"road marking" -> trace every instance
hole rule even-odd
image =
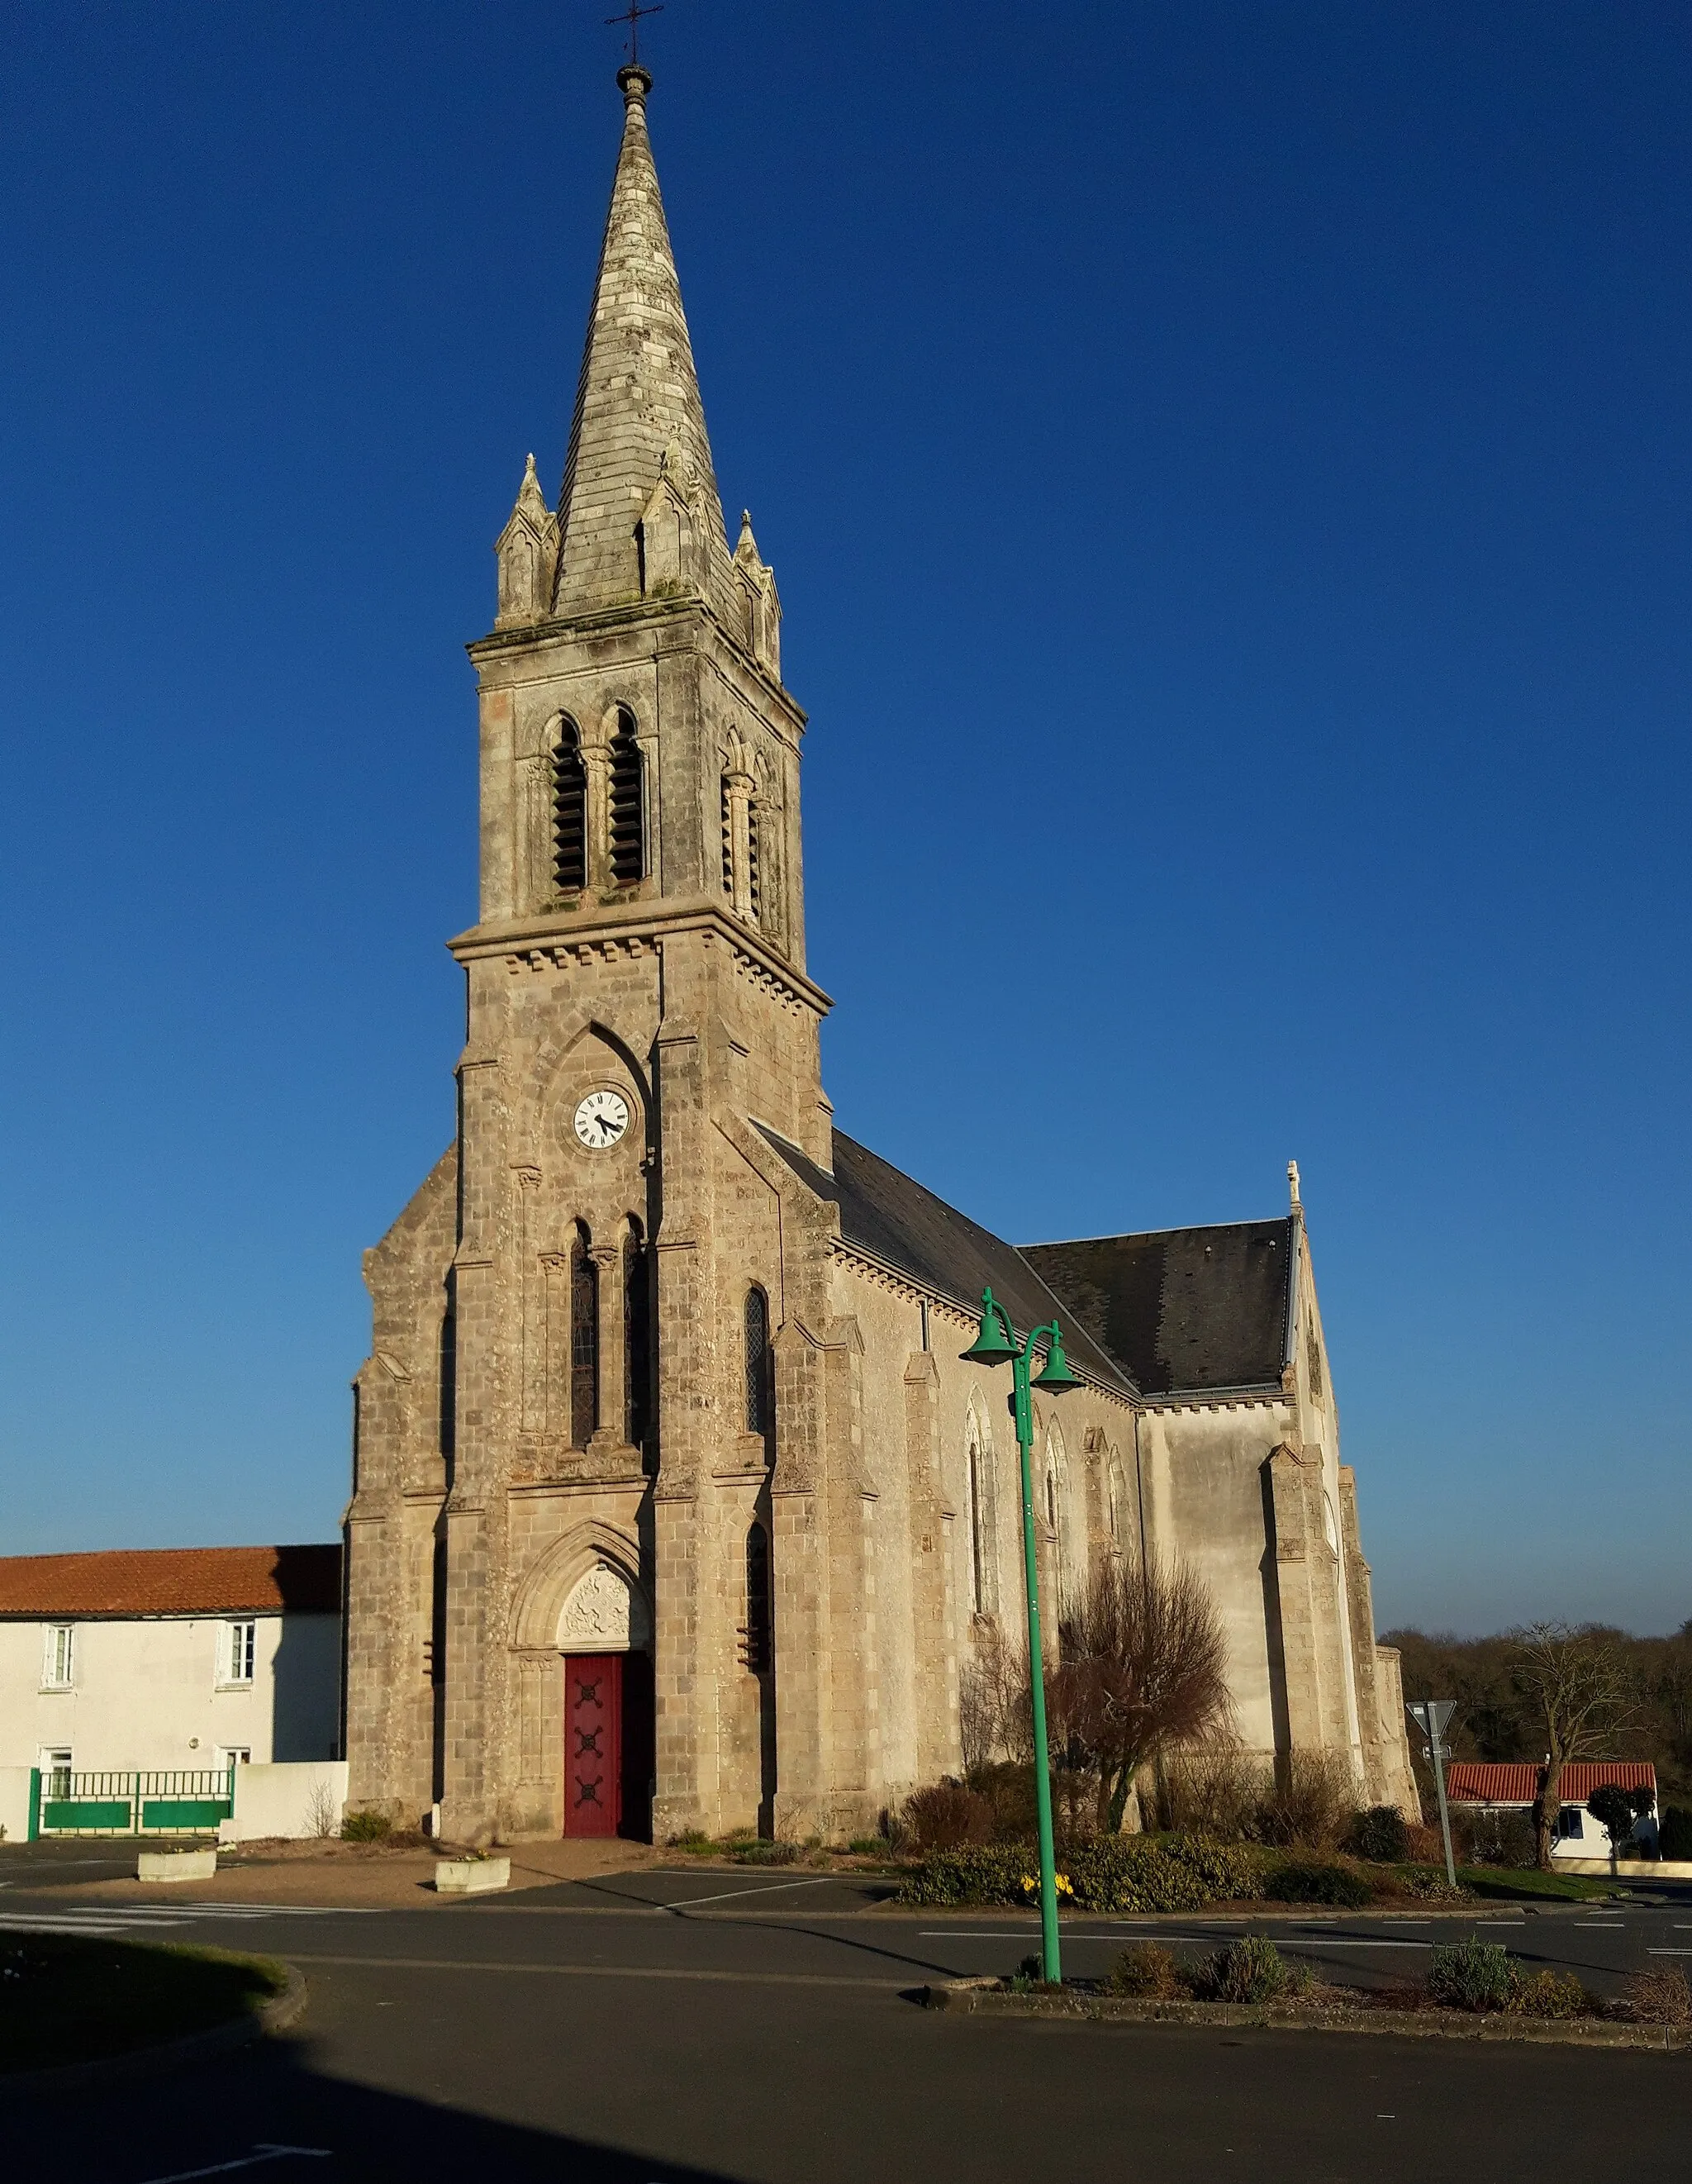
[[[148,2184],[189,2184],[189,2181],[281,2159],[295,2157],[329,2158],[333,2150],[259,2142],[250,2155],[184,2172],[175,2172],[170,2176],[147,2181]]]
[[[831,1875],[813,1879],[798,1880],[784,1883],[760,1884],[750,1887],[699,1898],[682,1899],[657,1907],[667,1910],[684,1910],[704,1904],[730,1900],[735,1897],[776,1892],[779,1890],[827,1885],[837,1880],[839,1876]]]
[[[1652,1947],[1648,1949],[1648,1953],[1655,1955],[1676,1956],[1692,1956],[1692,1947]]]
[[[1417,1940],[1402,1941],[1382,1937],[1368,1938],[1349,1938],[1313,1935],[1288,1936],[1284,1945],[1290,1947],[1321,1947],[1414,1949],[1432,1949],[1436,1946],[1430,1942]]]
[[[279,1917],[310,1917],[379,1914],[381,1907],[288,1907],[213,1904],[164,1904],[80,1906],[0,1912],[0,1931],[108,1935],[145,1931],[201,1922],[216,1924],[259,1920]]]
[[[895,1978],[875,1979],[840,1975],[763,1973],[707,1969],[554,1964],[521,1961],[434,1959],[400,1957],[376,1958],[304,1952],[289,1949],[289,1961],[337,1968],[438,1971],[460,1973],[538,1974],[559,1976],[856,1989],[869,1992],[887,1992],[924,1983],[919,1975],[926,1968],[944,1976],[942,1968],[916,1966]]]

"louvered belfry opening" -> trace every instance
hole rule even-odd
[[[773,1357],[770,1342],[768,1299],[762,1288],[754,1285],[748,1290],[744,1309],[745,1430],[764,1440],[766,1460],[773,1459],[774,1422]]]
[[[751,912],[754,922],[761,924],[761,894],[760,849],[760,815],[759,804],[755,795],[749,803],[747,831],[748,889]]]
[[[581,750],[579,733],[573,722],[562,721],[553,760],[553,826],[554,881],[559,892],[577,892],[587,885],[587,771]]]
[[[585,1450],[598,1424],[598,1382],[599,1319],[598,1269],[591,1254],[591,1238],[585,1226],[578,1223],[577,1236],[570,1257],[570,1446]]]
[[[610,746],[609,806],[610,863],[613,879],[620,886],[635,885],[646,876],[645,759],[637,739],[635,719],[626,710],[620,710],[617,728]]]
[[[721,783],[721,882],[723,894],[732,899],[733,893],[733,828],[732,811],[728,780],[726,774]]]

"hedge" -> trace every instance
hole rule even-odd
[[[1096,1913],[1142,1913],[1194,1910],[1220,1901],[1253,1898],[1258,1892],[1261,1859],[1249,1849],[1184,1836],[1107,1836],[1077,1844],[1059,1853],[1058,1866],[1075,1908]],[[904,1880],[900,1900],[919,1904],[954,1905],[1026,1902],[1034,1893],[1027,1884],[1038,1872],[1038,1853],[1032,1845],[967,1847],[932,1853]]]

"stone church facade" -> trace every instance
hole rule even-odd
[[[1016,1249],[986,1232],[835,1128],[818,1067],[825,996],[806,968],[799,797],[804,715],[781,680],[779,598],[747,520],[729,547],[647,130],[645,71],[622,70],[625,123],[558,509],[548,509],[532,460],[498,547],[496,626],[470,650],[480,678],[481,855],[479,922],[451,943],[469,986],[456,1138],[365,1266],[374,1306],[373,1352],[358,1377],[353,1495],[346,1514],[348,1798],[412,1822],[435,1803],[450,1837],[758,1828],[792,1836],[860,1834],[906,1791],[959,1769],[960,1680],[1022,1617],[1016,1452],[1000,1375],[962,1362],[988,1282],[1021,1329],[1060,1315],[1081,1387],[1038,1412],[1038,1548],[1050,1594],[1106,1557],[1182,1558],[1209,1580],[1227,1630],[1237,1730],[1255,1751],[1343,1754],[1364,1797],[1415,1807],[1394,1655],[1377,1646],[1351,1472],[1339,1462],[1337,1420],[1302,1210],[1272,1221]]]

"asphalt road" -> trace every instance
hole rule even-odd
[[[1679,2174],[1692,2101],[1689,2059],[1628,2052],[1471,2047],[1385,2038],[978,2020],[921,2010],[907,1997],[928,1981],[961,1972],[1008,1970],[1035,1943],[1032,1917],[866,1910],[863,1886],[817,1876],[659,1870],[416,1912],[94,1903],[36,1894],[8,1860],[0,1931],[36,1923],[209,1941],[287,1956],[306,1973],[313,2002],[298,2036],[195,2071],[98,2094],[0,2098],[0,2140],[23,2174],[48,2169],[58,2184],[174,2184],[200,2173],[337,2184],[380,2179],[737,2180],[776,2184],[910,2176],[927,2184],[1090,2176],[1215,2184],[1219,2172],[1274,2184],[1519,2178],[1627,2163]],[[1530,1964],[1566,1964],[1602,1989],[1635,1965],[1692,1952],[1692,1906],[1628,1903],[1480,1922]],[[1333,1979],[1400,1979],[1439,1937],[1473,1930],[1471,1922],[1348,1918],[1250,1921]],[[1071,1969],[1101,1969],[1127,1938],[1149,1932],[1191,1953],[1240,1930],[1238,1922],[1075,1919],[1065,1927]]]

